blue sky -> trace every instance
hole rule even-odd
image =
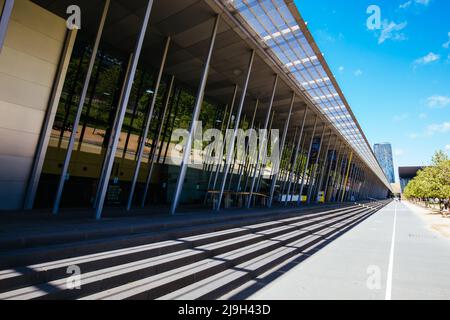
[[[394,150],[394,162],[397,170],[398,166],[427,164],[435,151],[440,149],[450,152],[450,0],[320,0],[295,0],[296,4],[337,79],[370,143],[391,142]],[[366,11],[370,5],[377,5],[381,10],[381,29],[369,30],[366,22],[370,15]]]

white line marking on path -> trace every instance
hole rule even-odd
[[[395,244],[396,232],[397,212],[397,202],[395,205],[394,214],[393,233],[392,237],[392,241],[390,251],[387,279],[386,292],[385,300],[391,300],[392,298],[392,282],[393,272],[394,254]]]

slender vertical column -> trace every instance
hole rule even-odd
[[[357,168],[358,161],[354,161],[353,169],[351,174],[350,177],[349,189],[347,197],[347,200],[350,201],[354,193],[355,186],[356,186]]]
[[[173,95],[170,101],[170,104],[169,109],[167,112],[167,118],[165,121],[165,123],[161,123],[161,126],[164,127],[161,138],[160,150],[159,148],[157,159],[157,163],[160,163],[162,159],[162,153],[164,149],[164,145],[166,145],[170,144],[170,140],[166,143],[165,144],[165,140],[167,137],[167,132],[169,128],[170,124],[170,117],[173,112],[173,108],[176,103],[178,102],[179,94],[180,91],[178,87],[175,86],[173,90]]]
[[[343,187],[343,191],[341,199],[341,202],[343,202],[346,191],[349,175],[350,170],[352,162],[353,156],[353,150],[350,155],[350,157],[348,163],[347,172],[345,177],[345,181]]]
[[[162,107],[163,111],[161,122],[155,144],[154,152],[149,155],[149,162],[148,162],[150,166],[148,171],[147,178],[143,195],[141,203],[141,207],[144,207],[152,177],[154,168],[156,152],[160,141],[163,127],[162,123],[164,123],[168,108],[174,83],[175,78],[172,74],[169,84],[165,103]],[[129,203],[130,207],[132,205]],[[161,147],[162,149],[162,144]]]
[[[291,118],[296,96],[294,91],[292,95],[290,107],[284,130],[283,135],[281,142],[281,144],[280,157],[281,157],[283,153],[285,148],[286,140]],[[273,175],[268,204],[268,208],[272,207],[275,189],[279,175],[279,170],[276,170],[275,174]],[[275,165],[277,166],[280,164],[278,163]],[[280,162],[281,158],[280,159],[278,162]]]
[[[353,178],[353,183],[351,195],[355,200],[356,202],[356,195],[359,182],[359,160],[355,165],[355,170]]]
[[[321,135],[321,137],[319,147],[315,164],[313,164],[313,171],[310,177],[309,181],[309,185],[307,199],[307,203],[310,204],[314,186],[315,186],[317,169],[319,163],[321,151],[322,151],[323,142],[326,129],[326,128],[325,124]]]
[[[343,202],[348,202],[349,200],[349,195],[351,194],[353,173],[354,173],[355,165],[354,161],[352,161],[352,163],[350,166],[350,170],[348,175],[347,182],[345,190],[344,198]]]
[[[67,31],[63,50],[62,48],[58,69],[55,76],[46,112],[43,120],[43,124],[38,141],[28,182],[27,189],[24,201],[24,209],[29,210],[33,208],[36,194],[47,150],[55,117],[65,80],[77,34],[77,29]]]
[[[99,81],[98,81],[100,74],[100,72],[104,64],[105,60],[106,59],[105,54],[101,54],[99,60],[100,60],[93,79],[93,84],[90,95],[88,99],[85,117],[82,127],[79,139],[78,148],[77,146],[78,151],[80,151],[82,147],[84,139],[86,129],[89,119],[92,107],[93,99],[94,99],[94,95],[97,89]]]
[[[338,196],[338,194],[340,190],[339,188],[342,174],[342,168],[344,164],[345,154],[346,149],[344,144],[343,149],[341,154],[340,157],[340,161],[337,162],[336,170],[335,171],[332,186],[332,202],[337,202]]]
[[[246,183],[245,181],[244,191],[247,191],[247,188],[251,179],[253,179],[254,175],[256,174],[258,162],[259,160],[258,148],[255,148],[249,158],[249,162],[247,170]],[[259,124],[258,126],[258,130],[260,130],[261,129],[261,125]],[[254,165],[253,163],[256,158],[256,162]]]
[[[153,4],[153,0],[149,0],[147,6],[146,11],[134,52],[130,71],[127,75],[125,80],[126,88],[124,92],[123,100],[119,108],[119,115],[114,138],[110,154],[106,164],[105,178],[102,182],[102,184],[99,189],[99,200],[96,210],[96,218],[100,219],[102,213],[111,173],[123,123],[132,87],[144,40],[148,25]]]
[[[257,154],[253,156],[256,161],[254,165],[250,174],[251,179],[251,183],[249,193],[249,198],[247,199],[246,208],[250,208],[253,195],[257,187],[257,185],[261,171],[260,167],[264,161],[264,160],[265,159],[261,158],[264,152],[263,150],[264,146],[265,136],[264,139],[259,141],[259,147],[254,151],[258,153]],[[272,112],[271,122],[270,127],[272,126],[272,122],[275,114],[275,112]],[[268,130],[265,131],[268,132]]]
[[[297,169],[295,174],[295,178],[294,182],[290,196],[290,202],[293,202],[294,195],[295,195],[299,186],[301,178],[301,174],[303,169],[304,161],[305,163],[304,150],[303,152],[307,139],[306,134],[304,134],[304,138],[301,146],[299,150],[300,152],[300,156],[301,158],[298,164]]]
[[[349,189],[347,197],[348,202],[349,201],[351,201],[351,198],[353,194],[353,192],[355,185],[355,177],[357,170],[356,165],[357,165],[356,161],[353,166],[352,172],[351,172],[349,181]]]
[[[99,46],[103,32],[105,23],[110,5],[110,0],[106,0],[100,22],[92,52],[85,79],[74,121],[65,158],[58,186],[55,200],[53,208],[53,214],[58,214],[60,203],[69,166],[74,147],[75,140],[77,133],[83,109],[91,79]]]
[[[171,214],[175,214],[176,210],[178,206],[185,179],[190,157],[192,148],[193,140],[195,133],[197,129],[197,123],[202,105],[207,81],[215,43],[220,20],[220,15],[217,15],[215,19],[213,30],[210,41],[209,50],[205,64],[198,91],[195,106],[193,112],[193,116],[191,122],[188,140],[184,148],[184,152],[180,171],[170,212]]]
[[[220,110],[219,112],[220,107],[217,107],[216,110],[214,118],[213,117],[214,121],[212,127],[213,129],[217,129],[216,127],[219,120],[220,114]],[[203,166],[202,171],[209,171],[211,167],[211,165],[209,161],[203,161]],[[228,105],[225,107],[228,108]],[[226,113],[226,110],[225,111]]]
[[[134,194],[138,178],[145,148],[145,143],[147,138],[157,99],[158,94],[165,65],[169,48],[171,42],[171,38],[167,37],[157,78],[152,99],[149,110],[147,113],[145,121],[145,125],[143,133],[142,138],[138,147],[138,154],[136,166],[133,175],[130,191],[127,204],[127,210],[129,211],[131,208],[134,196]],[[168,95],[170,97],[170,91]]]
[[[238,106],[236,119],[235,120],[235,125],[233,135],[230,142],[230,146],[226,146],[228,150],[224,166],[224,172],[217,205],[216,210],[220,212],[221,204],[222,200],[228,173],[230,168],[230,164],[231,160],[234,155],[234,151],[235,141],[237,134],[242,112],[243,107],[245,100],[250,79],[252,69],[255,56],[255,51],[252,49],[250,58],[247,69],[247,73],[245,81],[241,95],[240,102]]]
[[[325,202],[328,196],[329,184],[332,173],[332,169],[334,160],[335,157],[336,159],[336,165],[337,167],[338,157],[339,151],[337,150],[341,148],[339,147],[338,149],[338,139],[336,136],[336,140],[334,148],[333,147],[334,152],[333,157],[330,162],[329,169],[327,175],[325,186],[325,195],[324,193],[325,200]]]
[[[232,183],[235,169],[236,168],[237,154],[236,154],[232,160],[232,164],[231,169],[229,173],[230,179],[229,177],[229,181],[228,190],[231,190]],[[246,120],[246,116],[244,113],[244,117],[242,121],[241,125],[242,127],[244,122],[245,124]],[[239,125],[237,129],[239,130]]]
[[[260,164],[258,173],[256,177],[257,181],[254,191],[258,193],[260,189],[260,187],[261,181],[265,171],[264,172],[265,167],[264,164],[266,163],[267,159],[267,149],[263,149],[265,150],[262,153],[262,159],[261,164]],[[271,131],[273,127],[273,123],[275,115],[275,112],[272,112],[272,116],[270,122],[267,132],[267,133],[271,132]],[[267,144],[267,142],[264,146],[264,148],[266,148]]]
[[[11,15],[14,5],[14,0],[5,0],[5,2],[3,8],[0,13],[1,13],[0,18],[0,53],[1,53],[4,43],[6,36],[6,34],[8,27]]]
[[[125,160],[128,149],[133,127],[138,111],[138,109],[140,98],[143,94],[143,88],[145,77],[145,72],[143,72],[140,78],[142,79],[140,79],[136,94],[136,98],[134,102],[132,115],[130,121],[129,127],[127,131],[127,135],[125,141],[122,157],[122,160]],[[81,145],[81,143],[78,144]]]
[[[346,169],[348,165],[349,161],[349,156],[344,156],[343,160],[343,164],[341,168],[340,169],[340,173],[338,183],[337,192],[335,201],[337,202],[341,202],[340,200],[343,193]]]
[[[233,114],[234,107],[236,102],[238,86],[236,84],[235,87],[231,104],[230,114],[228,118],[227,124],[225,130],[224,137],[226,137],[227,129],[228,131],[231,127],[231,122]],[[223,157],[225,145],[223,145],[221,151],[221,153],[219,159],[220,159],[216,170],[215,175],[214,181],[212,189],[216,191],[216,187],[218,180],[218,178],[220,173],[223,169]]]
[[[176,120],[179,108],[179,106],[183,89],[180,86],[179,92],[178,90],[177,100],[173,114],[170,126],[170,130],[167,132],[170,132],[170,135],[172,135],[174,130]],[[163,158],[163,164],[165,164],[167,160],[167,157],[170,144],[171,141],[169,139],[169,141],[166,145]]]
[[[245,160],[240,169],[238,182],[237,187],[237,192],[240,192],[240,189],[242,178],[243,175],[248,161],[249,161],[249,157],[248,152],[249,154],[250,143],[248,143],[245,149]],[[256,114],[258,109],[259,103],[259,99],[257,99],[254,112],[251,123],[249,129],[252,133],[253,134],[255,120],[256,118]]]
[[[317,199],[320,192],[321,186],[323,185],[323,181],[325,172],[328,165],[328,156],[331,144],[331,129],[330,131],[330,135],[328,144],[325,152],[324,159],[324,160],[320,174],[320,177],[318,181],[318,185],[316,186],[314,194],[315,196],[315,201],[313,202],[318,202]]]
[[[259,154],[257,156],[257,163],[255,164],[254,175],[252,178],[252,183],[250,189],[250,193],[246,203],[247,208],[250,208],[254,191],[256,180],[258,176],[258,171],[260,158],[266,150],[266,146],[267,136],[268,132],[267,131],[269,124],[270,119],[274,101],[276,91],[278,83],[278,75],[276,75],[274,80],[274,84],[273,84],[271,97],[265,119],[264,125],[262,129],[266,134],[260,142],[259,150]]]
[[[211,187],[211,185],[212,179],[216,170],[220,165],[220,161],[219,163],[213,163],[211,167],[210,178],[209,176],[208,187],[208,192]],[[222,118],[222,120],[220,132],[223,133],[224,129],[225,129],[225,125],[227,117],[229,110],[229,106],[231,106],[227,104],[223,115]],[[206,196],[205,198],[205,202],[207,200]]]
[[[298,205],[301,205],[302,201],[303,189],[304,189],[306,174],[309,166],[312,149],[312,147],[316,131],[318,119],[317,120],[317,116],[315,116],[315,119],[314,126],[309,147],[309,149],[305,165],[302,177],[302,180],[300,188],[299,193]]]
[[[106,175],[107,165],[107,161],[108,161],[114,138],[118,121],[119,113],[119,108],[117,106],[114,119],[112,124],[111,133],[110,133],[107,146],[105,150],[105,154],[101,168],[101,173],[100,173],[98,185],[93,206],[95,208],[97,208],[99,201],[99,196],[100,194],[98,190],[103,184]],[[130,72],[133,59],[133,53],[130,53],[125,73],[125,76]],[[121,105],[126,87],[126,83],[123,81],[120,94],[118,102],[118,106]]]
[[[352,192],[352,197],[356,200],[354,201],[358,201],[357,195],[358,195],[359,184],[360,180],[360,172],[359,161],[357,166],[354,180],[354,184]]]
[[[293,161],[293,157],[295,157],[294,153],[295,151],[295,146],[296,144],[299,127],[296,127],[294,138],[293,138],[291,146],[289,149],[289,155],[287,159],[287,163],[285,167],[285,171],[280,180],[282,181],[281,191],[281,195],[283,195],[291,173],[293,172],[295,164]]]

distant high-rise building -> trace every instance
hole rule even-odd
[[[375,155],[383,170],[390,183],[395,183],[395,176],[394,171],[393,158],[392,147],[390,143],[382,143],[380,144],[375,144],[374,149],[374,151]]]

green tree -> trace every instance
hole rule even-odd
[[[431,166],[425,168],[419,171],[416,177],[412,180],[410,182],[405,189],[404,194],[406,198],[436,198],[443,199],[450,198],[450,160],[446,153],[439,151],[435,153],[432,159]]]

